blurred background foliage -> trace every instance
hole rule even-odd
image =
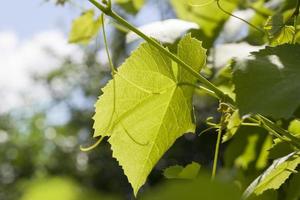
[[[84,55],[80,64],[67,58],[56,69],[44,74],[33,74],[32,79],[35,83],[43,86],[50,94],[50,98],[47,103],[36,102],[34,106],[14,109],[0,114],[0,199],[7,200],[50,200],[59,199],[64,200],[95,199],[133,199],[131,188],[118,163],[112,158],[109,144],[104,142],[91,152],[80,152],[80,145],[88,145],[93,143],[90,139],[93,132],[92,127],[94,110],[93,106],[100,94],[101,89],[111,77],[103,48],[102,34],[100,32],[89,46],[81,45]],[[234,139],[222,145],[220,160],[220,180],[215,183],[210,182],[206,170],[211,169],[216,137],[215,131],[211,130],[198,136],[204,129],[209,128],[203,123],[208,116],[213,116],[217,120],[220,114],[216,112],[218,102],[199,91],[194,101],[197,123],[197,131],[196,135],[188,134],[178,140],[159,162],[151,174],[139,195],[140,199],[226,199],[231,200],[239,198],[241,189],[245,189],[250,182],[265,169],[269,162],[267,153],[272,144],[272,138],[263,130],[259,128],[245,128],[239,129]],[[115,10],[132,23],[139,26],[149,23],[145,18],[152,13],[156,13],[156,21],[177,18],[194,22],[199,25],[199,29],[187,30],[203,42],[205,47],[209,50],[209,60],[208,65],[203,74],[227,92],[232,95],[232,84],[229,80],[230,74],[226,66],[229,62],[230,57],[237,56],[245,50],[244,46],[254,51],[267,43],[268,39],[246,25],[230,17],[218,9],[215,3],[200,7],[188,5],[186,1],[172,0],[151,0],[147,1],[131,0],[118,0],[114,6]],[[296,4],[296,0],[239,0],[229,1],[223,0],[221,5],[229,12],[234,12],[262,28],[270,16],[277,12],[289,14]],[[123,30],[110,21],[108,25],[109,43],[115,65],[119,65],[139,43],[126,43],[127,32]],[[184,166],[192,162],[200,163],[202,173],[196,181],[180,180],[166,180],[163,176],[163,170],[169,166],[176,165]],[[269,191],[258,199],[280,199],[280,192]],[[74,0],[58,0],[48,2],[61,6],[80,4]],[[232,55],[227,55],[226,49],[232,49]],[[192,3],[199,4],[206,2],[193,0]],[[175,40],[173,44],[167,44],[172,50]]]

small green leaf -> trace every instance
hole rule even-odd
[[[259,195],[266,191],[270,189],[274,189],[275,190],[279,188],[289,177],[292,173],[294,173],[296,168],[300,163],[300,156],[299,152],[295,152],[283,157],[278,159],[274,161],[272,165],[262,174],[250,184],[250,185],[246,190],[243,195],[243,199],[249,198],[248,197],[252,194],[254,194]]]
[[[299,119],[295,119],[297,120],[294,120],[289,124],[288,131],[295,135],[295,136],[299,136],[300,138],[300,121]]]
[[[96,113],[94,117],[95,122],[94,125],[95,132],[94,136],[109,136],[109,141],[113,151],[113,156],[118,160],[124,171],[136,194],[141,186],[145,183],[147,177],[155,165],[164,153],[170,148],[177,138],[188,132],[194,132],[195,128],[193,114],[192,100],[194,89],[181,83],[195,84],[197,80],[185,70],[179,67],[157,49],[146,43],[144,43],[123,63],[114,77],[114,80],[109,82],[103,89],[103,94],[96,104]],[[188,35],[179,42],[177,55],[186,63],[194,67],[194,70],[199,72],[204,65],[206,60],[206,52],[202,47],[200,42]]]
[[[275,118],[290,118],[300,105],[300,66],[300,45],[282,45],[275,47],[268,47],[265,49],[258,52],[254,53],[252,58],[237,62],[233,75],[233,81],[235,85],[236,101],[241,115],[252,113],[255,114],[259,113],[263,115]]]
[[[289,26],[284,23],[284,20],[282,14],[278,13],[273,16],[269,17],[265,26],[266,27],[264,27],[268,34],[268,36],[271,42],[271,44],[275,46],[288,43],[291,44],[293,41],[293,37],[295,33],[295,29],[293,26]]]
[[[179,165],[173,165],[175,166],[171,166],[165,169],[163,173],[164,176],[169,179],[173,179],[178,178],[178,174],[180,174],[180,172],[185,168]]]
[[[88,44],[92,38],[96,36],[102,23],[100,17],[98,17],[95,21],[94,16],[94,10],[89,10],[84,13],[78,18],[73,21],[72,28],[69,37],[69,42],[71,43],[75,43]]]
[[[269,37],[274,37],[274,35],[278,34],[280,32],[284,25],[284,21],[283,17],[281,13],[278,13],[274,15],[269,17],[267,20],[266,25],[265,24],[264,28],[268,33]]]
[[[240,120],[239,111],[237,110],[236,109],[230,117],[229,117],[227,125],[227,130],[225,134],[223,135],[222,140],[223,143],[228,141],[229,140],[234,136],[237,131],[239,127],[242,122],[241,118]]]
[[[284,44],[288,43],[286,44],[291,44],[293,43],[293,39],[295,32],[295,28],[293,26],[289,26],[285,25],[278,34],[273,37],[272,40],[271,44],[275,46],[278,45]]]
[[[169,167],[168,168],[164,170],[164,176],[169,179],[193,179],[197,178],[198,175],[201,167],[202,166],[195,162],[192,162],[192,163],[188,165],[185,167],[179,166],[177,165]]]

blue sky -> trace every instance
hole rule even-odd
[[[48,3],[43,0],[20,0],[16,1],[12,0],[13,1],[2,1],[0,11],[0,31],[11,31],[15,32],[18,36],[24,39],[30,37],[37,32],[45,30],[54,29],[60,29],[66,33],[69,29],[72,19],[79,15],[80,9],[73,6],[67,6],[63,7],[59,6],[55,6],[54,3]]]
[[[44,88],[35,84],[31,78],[31,73],[46,73],[60,66],[60,63],[67,57],[72,57],[76,62],[80,62],[82,55],[81,49],[77,45],[68,44],[68,40],[67,36],[73,19],[80,15],[81,9],[77,6],[56,6],[52,3],[46,3],[45,0],[10,0],[5,1],[1,1],[0,10],[0,93],[2,105],[0,109],[0,113],[4,112],[16,107],[30,106],[33,102],[49,100],[49,95]],[[81,4],[86,3],[86,0],[77,0]],[[49,50],[56,53],[55,56],[46,51]]]

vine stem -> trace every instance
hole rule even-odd
[[[101,15],[102,28],[103,36],[105,47],[106,53],[108,58],[109,64],[111,71],[111,75],[113,79],[113,91],[114,89],[113,95],[114,93],[113,102],[113,110],[109,120],[109,123],[107,129],[111,128],[110,127],[112,122],[113,116],[115,113],[115,109],[116,105],[115,96],[116,93],[115,88],[115,81],[114,76],[116,72],[116,70],[113,64],[109,51],[107,39],[106,34],[105,25],[104,14]],[[85,147],[81,146],[80,149],[85,152],[90,151],[94,149],[101,143],[104,138],[102,135],[94,144],[88,147]]]
[[[93,145],[87,147],[83,147],[81,144],[80,149],[81,151],[86,152],[90,151],[94,149],[101,143],[104,138],[104,137],[101,136]]]
[[[221,139],[222,131],[222,126],[224,119],[224,115],[222,114],[220,121],[220,127],[218,128],[218,132],[217,139],[216,143],[214,156],[213,167],[212,171],[211,180],[214,180],[216,176],[218,161],[219,154],[220,148]]]
[[[251,27],[255,29],[260,32],[260,33],[265,34],[265,33],[262,29],[258,27],[253,24],[252,24],[246,20],[239,17],[235,15],[234,15],[231,13],[225,10],[220,4],[220,0],[216,0],[217,5],[220,10],[226,14],[235,18],[242,21]]]
[[[281,137],[278,138],[282,139],[283,137],[283,140],[292,144],[299,149],[300,149],[300,139],[291,134],[287,131],[279,126],[278,126],[273,122],[267,118],[259,114],[255,116],[255,118],[262,122],[268,127],[272,130],[276,132],[277,133],[279,133]]]
[[[170,52],[159,43],[155,40],[149,37],[129,23],[124,19],[116,13],[112,11],[110,7],[106,7],[102,5],[95,0],[88,0],[104,13],[117,21],[123,26],[127,28],[135,33],[146,41],[153,46],[170,58],[178,64],[187,70],[193,76],[209,89],[215,93],[219,99],[228,103],[234,104],[234,101],[227,95],[196,71],[189,65],[184,62],[179,58],[177,56]]]
[[[253,122],[257,124],[258,126],[263,128],[268,131],[269,131],[270,134],[276,137],[285,142],[289,143],[298,149],[300,149],[300,139],[289,133],[289,132],[277,125],[273,122],[267,118],[261,115],[257,114],[252,117],[249,117],[248,119]]]
[[[212,91],[202,86],[193,84],[188,82],[181,82],[176,85],[180,86],[184,85],[182,86],[188,86],[192,87],[196,89],[202,90],[207,94],[213,97],[218,98],[216,94]]]

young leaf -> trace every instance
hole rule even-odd
[[[253,54],[253,58],[238,62],[235,67],[233,77],[233,81],[235,85],[236,100],[240,111],[240,115],[244,115],[250,113],[258,113],[275,118],[289,118],[300,105],[300,66],[300,45],[283,45],[275,47],[269,47]]]
[[[298,119],[291,121],[290,125],[289,123],[288,131],[297,136],[300,136],[300,120]]]
[[[164,175],[166,178],[173,179],[194,179],[198,177],[199,171],[201,167],[202,166],[195,162],[192,162],[192,163],[188,165],[185,167],[179,166],[177,165],[169,167],[168,168],[164,170]]]
[[[239,127],[242,122],[241,118],[240,120],[239,111],[237,110],[233,112],[233,114],[229,117],[227,125],[227,130],[225,134],[223,135],[222,140],[223,143],[228,141],[229,140],[234,136],[237,131]]]
[[[195,126],[193,122],[192,104],[193,88],[181,83],[196,84],[196,79],[183,69],[179,67],[157,49],[146,43],[144,43],[123,63],[114,77],[114,80],[109,82],[103,89],[103,94],[96,104],[96,113],[94,117],[95,122],[94,125],[95,132],[94,136],[109,136],[109,142],[112,146],[113,156],[118,160],[124,171],[136,194],[141,186],[145,183],[147,177],[159,159],[175,141],[179,137],[188,132],[195,132]],[[197,71],[200,71],[206,60],[206,52],[201,46],[200,42],[187,35],[179,42],[178,49],[178,56]]]
[[[268,33],[269,37],[272,37],[280,32],[284,25],[284,21],[283,17],[281,13],[278,13],[274,15],[269,17],[267,20],[266,24],[265,24],[264,28]]]
[[[288,179],[291,174],[295,172],[296,167],[300,164],[300,156],[299,152],[295,152],[283,157],[278,159],[273,162],[273,163],[267,170],[251,183],[244,193],[242,199],[248,198],[251,194],[255,193],[253,194],[259,195],[266,191],[270,189],[277,189]]]
[[[275,46],[287,43],[292,43],[293,41],[293,37],[295,33],[295,29],[293,26],[289,26],[284,23],[284,20],[282,14],[276,14],[268,18],[266,25],[264,27],[268,34],[269,39],[270,37],[271,44]]]
[[[286,44],[291,44],[293,43],[293,39],[295,32],[295,28],[292,26],[290,26],[284,25],[278,34],[272,37],[271,40],[272,41],[271,44],[275,46],[277,45]]]
[[[71,43],[75,43],[88,44],[93,37],[97,34],[102,23],[100,17],[98,17],[95,21],[94,18],[94,10],[89,10],[84,13],[78,18],[73,21],[72,28],[69,37],[69,42]]]

